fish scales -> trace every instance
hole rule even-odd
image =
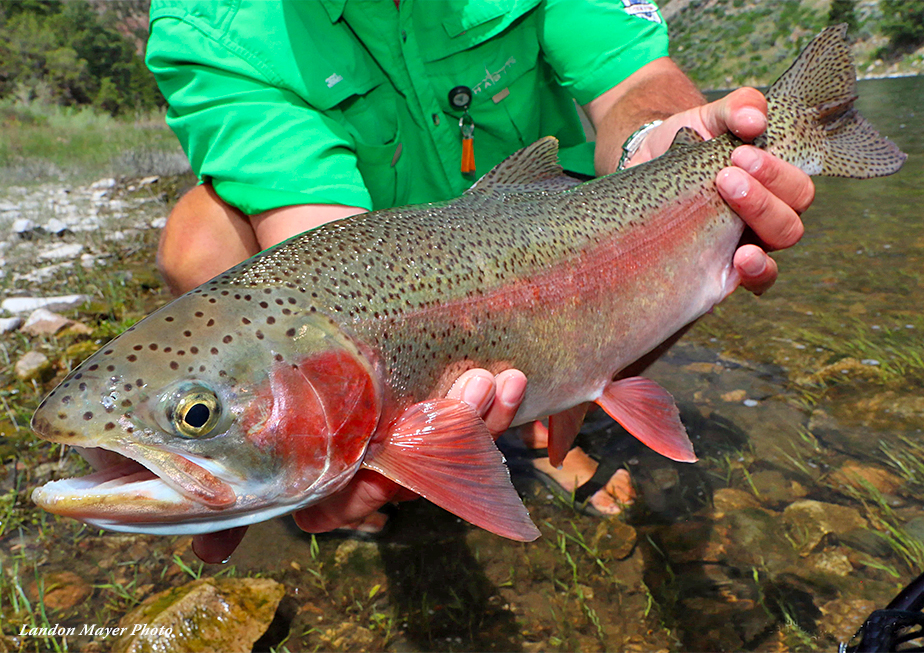
[[[594,180],[559,193],[472,194],[413,210],[378,211],[324,226],[293,239],[260,258],[237,267],[203,287],[203,296],[228,287],[271,289],[295,298],[302,309],[345,318],[341,324],[378,354],[390,388],[408,404],[444,394],[460,372],[480,366],[495,372],[515,366],[527,375],[530,391],[516,422],[534,420],[549,404],[551,391],[560,394],[560,379],[593,369],[593,375],[582,374],[583,393],[558,399],[558,404],[584,400],[623,367],[694,318],[688,310],[662,323],[663,327],[639,343],[632,325],[663,314],[664,301],[688,292],[679,280],[718,260],[725,268],[744,226],[715,192],[715,179],[740,141],[723,136],[697,148],[660,157],[650,167]],[[670,268],[652,269],[644,255],[666,257],[661,243],[674,243]],[[689,213],[695,205],[710,207],[703,220],[689,221]],[[627,238],[645,242],[645,252],[623,246]],[[668,229],[684,229],[685,238],[666,239]],[[721,252],[709,241],[719,233],[723,239]],[[630,270],[647,270],[648,276],[627,277]],[[555,149],[552,141],[533,149]],[[703,250],[715,255],[702,260]],[[652,296],[657,283],[661,293]]]
[[[134,326],[81,364],[40,404],[31,424],[41,438],[74,446],[100,471],[85,477],[52,482],[33,491],[33,499],[47,510],[114,530],[168,534],[210,532],[260,521],[310,505],[344,488],[361,467],[376,471],[477,525],[503,536],[526,541],[538,536],[481,418],[464,403],[442,398],[460,373],[473,367],[522,369],[529,381],[516,424],[549,415],[549,455],[554,465],[562,459],[580,424],[583,402],[594,401],[646,445],[672,459],[691,462],[696,458],[672,398],[662,387],[642,377],[617,378],[621,371],[721,301],[738,283],[731,260],[745,226],[718,195],[714,180],[741,141],[728,133],[705,142],[690,130],[681,130],[667,154],[635,168],[581,184],[561,173],[555,139],[540,140],[509,157],[456,200],[370,213],[325,225],[265,251],[181,297]],[[855,77],[843,26],[824,30],[768,92],[768,130],[754,143],[811,173],[863,178],[896,172],[906,157],[854,110]]]

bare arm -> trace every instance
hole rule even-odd
[[[639,149],[628,162],[629,167],[665,153],[680,127],[691,127],[706,139],[730,131],[745,141],[751,141],[766,129],[767,102],[760,92],[751,88],[739,89],[708,105],[687,76],[666,57],[647,64],[621,83],[584,106],[598,132],[594,166],[602,175],[616,170],[622,151],[623,143],[640,126],[654,120],[663,120],[662,124],[651,130]],[[723,197],[753,231],[762,246],[745,244],[736,252],[734,263],[745,287],[758,295],[770,288],[778,275],[776,263],[765,252],[790,247],[800,239],[803,232],[800,214],[806,210],[814,198],[814,186],[809,176],[797,168],[755,147],[741,146],[732,154],[734,166],[721,170],[716,180],[718,188]]]

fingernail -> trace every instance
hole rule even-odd
[[[761,166],[762,161],[758,152],[752,147],[745,146],[740,147],[733,151],[732,156],[732,162],[737,166],[745,170],[752,175],[756,173]]]
[[[762,133],[766,128],[766,116],[759,110],[751,108],[743,108],[738,113],[737,119],[739,126],[739,131],[744,131],[756,134]],[[751,128],[746,130],[741,130],[740,126],[747,124]]]
[[[766,271],[767,264],[764,256],[751,256],[745,258],[740,264],[740,268],[742,273],[749,277],[757,277],[761,275]]]
[[[719,183],[728,198],[733,199],[741,199],[747,196],[749,189],[749,184],[747,176],[741,170],[734,168],[729,168],[720,173]]]
[[[526,385],[520,377],[504,378],[497,389],[497,397],[505,406],[512,407],[517,406],[521,403],[525,393]]]
[[[493,398],[493,394],[491,391],[493,387],[493,382],[484,376],[475,376],[466,383],[462,393],[462,400],[466,402],[479,412],[483,412],[490,404]]]

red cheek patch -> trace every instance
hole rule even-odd
[[[333,468],[342,469],[360,460],[378,422],[380,406],[374,382],[365,366],[350,353],[342,350],[330,350],[294,361],[275,360],[270,371],[269,392],[252,404],[262,415],[253,415],[250,420],[255,432],[251,433],[251,441],[262,450],[272,450],[277,457],[287,462],[296,461],[295,469],[306,471],[323,469],[328,461]]]

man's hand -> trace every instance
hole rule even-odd
[[[622,154],[622,145],[639,126],[655,119],[663,120],[662,124],[651,130],[629,162],[629,166],[647,161],[666,152],[680,127],[691,127],[706,140],[729,131],[748,143],[767,128],[767,105],[763,94],[752,88],[738,89],[720,100],[707,104],[686,75],[669,58],[660,58],[644,66],[624,81],[584,106],[597,131],[595,165],[599,174],[613,173]],[[755,234],[762,247],[748,244],[741,246],[735,255],[734,264],[741,277],[741,285],[758,295],[768,289],[777,278],[777,265],[765,252],[789,247],[799,240],[803,232],[800,214],[806,210],[814,198],[814,187],[810,177],[797,168],[757,148],[743,145],[731,155],[734,166],[722,170],[717,177],[718,188],[723,197]]]
[[[731,154],[734,166],[723,169],[716,178],[719,192],[732,208],[750,227],[763,247],[750,244],[742,245],[735,254],[734,264],[741,277],[741,285],[758,295],[766,291],[777,278],[777,264],[766,252],[791,247],[802,237],[803,227],[800,216],[814,200],[814,186],[810,177],[799,169],[758,148],[746,145],[738,148]],[[766,100],[760,92],[751,88],[742,88],[717,101],[673,115],[651,132],[628,165],[632,165],[651,159],[667,150],[680,127],[691,127],[707,140],[729,130],[744,141],[751,141],[766,129]]]
[[[325,532],[360,522],[388,502],[414,499],[416,495],[381,475],[370,470],[361,469],[343,490],[294,514],[295,521],[302,530],[313,533]],[[508,428],[522,400],[526,386],[526,377],[517,370],[507,370],[495,376],[481,368],[464,372],[453,385],[447,396],[465,401],[478,411],[488,428],[496,437]],[[246,531],[246,526],[218,532],[194,536],[193,550],[201,560],[211,563],[226,561],[241,541]]]

